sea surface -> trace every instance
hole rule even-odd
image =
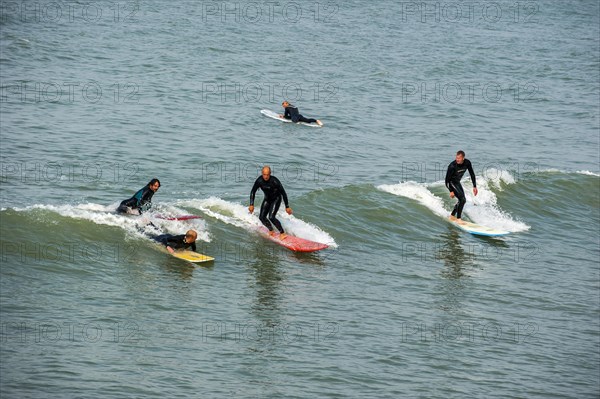
[[[222,398],[468,398],[596,398],[600,397],[600,10],[597,0],[557,1],[406,2],[353,0],[324,2],[155,1],[0,2],[0,397],[5,398]],[[250,188],[266,163],[284,185],[294,214],[278,213],[289,234],[328,244],[330,248],[316,253],[296,254],[257,235],[258,217],[247,212]],[[454,205],[444,185],[446,167],[462,149],[474,166],[479,194],[474,196],[468,174],[463,180],[467,194],[465,219],[511,233],[499,238],[472,236],[444,220]],[[182,234],[190,228],[198,231],[198,251],[216,258],[211,264],[193,265],[168,255],[148,237],[158,233]],[[155,177],[162,181],[150,210],[139,217],[116,215],[114,209]],[[281,112],[284,98],[299,107],[301,114],[323,120],[321,129],[281,122],[261,116],[261,108]],[[202,219],[169,222],[156,216],[194,214]]]

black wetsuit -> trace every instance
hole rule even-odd
[[[292,105],[288,105],[285,109],[284,118],[286,119],[290,119],[295,123],[299,122],[312,123],[316,123],[317,121],[316,119],[312,119],[306,118],[299,113],[298,108]]]
[[[151,200],[154,193],[148,185],[136,192],[134,196],[126,200],[122,201],[117,209],[117,213],[127,213],[131,209],[138,209],[140,215],[144,211],[150,208],[151,204]]]
[[[188,243],[184,242],[185,234],[181,235],[162,234],[153,238],[164,246],[168,246],[175,250],[182,249],[191,249],[192,251],[196,251],[196,242]]]
[[[476,181],[475,174],[473,170],[471,162],[467,159],[464,159],[462,164],[457,164],[456,160],[450,163],[448,167],[445,182],[446,187],[448,188],[450,192],[454,192],[455,196],[458,200],[458,202],[450,215],[455,216],[460,219],[462,215],[462,211],[466,201],[465,194],[460,181],[468,169],[474,189],[476,186]]]
[[[275,176],[270,176],[269,180],[264,180],[262,176],[259,176],[256,180],[252,188],[250,195],[250,205],[254,205],[254,201],[256,192],[259,188],[263,191],[265,197],[261,205],[259,218],[264,225],[271,231],[273,231],[273,227],[271,223],[283,234],[284,232],[280,222],[276,217],[278,211],[283,197],[286,209],[289,207],[287,195],[280,181]]]

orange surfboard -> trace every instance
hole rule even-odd
[[[328,245],[321,243],[286,234],[285,238],[281,239],[280,235],[277,231],[275,235],[271,236],[267,228],[261,226],[258,230],[261,235],[266,238],[284,247],[296,252],[313,252],[328,248]]]

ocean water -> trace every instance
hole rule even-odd
[[[144,2],[0,2],[0,396],[9,398],[246,397],[598,398],[600,392],[600,7],[597,1],[368,2],[202,2]],[[286,189],[294,215],[279,212],[284,228],[291,234],[329,244],[328,250],[298,255],[257,236],[258,217],[247,213],[249,190],[264,164],[269,164]],[[511,233],[499,239],[468,235],[444,220],[454,204],[443,184],[446,168],[461,148],[474,165],[480,194],[473,196],[468,176],[463,181],[467,192],[466,219]],[[216,258],[213,263],[197,267],[166,255],[147,236],[158,231],[179,234],[191,228],[199,231],[198,251]],[[162,180],[151,211],[139,217],[116,216],[113,209],[154,177]],[[260,115],[260,109],[280,110],[283,98],[295,103],[303,115],[323,120],[322,130],[282,123]],[[155,217],[159,214],[198,214],[202,219],[169,222]]]

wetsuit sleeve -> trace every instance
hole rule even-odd
[[[284,188],[280,181],[277,178],[277,184],[280,192],[283,198],[284,202],[286,208],[289,208],[288,198]]]
[[[472,166],[471,162],[469,161],[468,167],[468,171],[470,175],[474,189],[476,186],[476,177],[473,169]]]
[[[445,179],[445,185],[450,192],[452,192],[452,190],[449,185],[452,177],[454,174],[454,167],[453,163],[450,163],[448,167]]]
[[[285,108],[284,117],[286,119],[291,119],[291,116],[289,111],[289,107],[287,107]]]
[[[250,197],[250,205],[254,205],[255,195],[259,187],[259,182],[260,176],[255,182],[251,190]]]
[[[191,250],[195,252],[197,251],[196,243],[194,241],[191,245]]]

